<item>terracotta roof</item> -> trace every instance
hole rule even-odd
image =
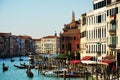
[[[46,37],[42,37],[45,38],[60,38],[57,36],[44,36]]]
[[[10,36],[12,34],[10,33],[1,33],[0,31],[0,36]]]
[[[35,41],[41,41],[41,39],[32,39]]]
[[[70,29],[65,32],[61,33],[62,34],[71,34],[69,35],[74,34],[79,34],[80,33],[79,29]]]
[[[31,38],[31,36],[17,36],[25,39],[27,39]]]
[[[77,27],[80,25],[80,20],[72,22],[68,23],[70,24],[66,24],[65,23],[64,28],[72,27],[70,28]]]

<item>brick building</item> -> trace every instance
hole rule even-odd
[[[68,51],[73,52],[79,51],[80,47],[80,30],[78,28],[80,25],[80,20],[75,21],[75,15],[73,11],[72,16],[72,21],[69,23],[64,25],[63,31],[64,32],[60,33],[60,52],[63,53],[68,53]]]

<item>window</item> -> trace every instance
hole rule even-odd
[[[64,41],[64,36],[62,36],[62,41]]]
[[[85,31],[81,33],[81,38],[86,36],[86,31]]]
[[[94,25],[96,22],[95,16],[94,15]]]
[[[77,49],[81,48],[80,47],[78,43],[77,45]]]
[[[103,38],[104,34],[104,28],[102,28],[102,33],[101,38]]]
[[[106,38],[106,26],[104,30],[105,36]]]
[[[116,7],[115,10],[116,14],[118,14],[118,7]]]
[[[95,40],[95,29],[94,28],[93,34],[94,36],[93,36]]]
[[[109,10],[107,10],[107,16],[109,16]]]
[[[76,36],[74,36],[74,40],[76,40]]]
[[[97,39],[98,32],[96,28],[96,37]]]
[[[101,23],[101,15],[99,15],[98,18],[98,23]]]
[[[111,0],[107,0],[107,5],[111,4]]]
[[[64,50],[64,44],[62,44],[62,50]]]
[[[95,10],[103,7],[106,6],[106,0],[99,2],[93,5],[93,9]]]
[[[109,10],[107,10],[107,16],[110,16],[118,14],[118,7],[114,8],[113,8]]]

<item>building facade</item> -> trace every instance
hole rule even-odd
[[[78,28],[80,25],[80,20],[75,21],[75,15],[73,11],[72,16],[72,22],[68,23],[70,24],[65,24],[63,30],[62,34],[61,32],[60,35],[60,52],[62,53],[66,53],[70,52],[73,53],[77,51],[79,51],[80,47],[80,32]]]
[[[31,36],[18,36],[19,37],[19,43],[18,44],[21,44],[21,46],[24,45],[24,48],[23,49],[24,49],[24,54],[28,54],[29,52],[35,53],[35,43],[34,40],[32,39]],[[25,45],[24,44],[25,44]]]
[[[44,53],[53,54],[58,54],[59,52],[60,45],[60,41],[59,37],[55,35],[56,36],[48,36],[41,38],[41,49],[40,53]]]
[[[41,39],[34,39],[35,43],[35,52],[37,53],[41,53],[42,52],[41,43]]]
[[[119,52],[120,47],[119,40],[120,42],[119,28],[120,22],[118,21],[120,21],[119,17],[120,11],[120,0],[93,0],[93,11],[86,13],[85,17],[86,21],[86,24],[84,25],[81,25],[81,34],[84,34],[83,32],[85,31],[85,36],[87,36],[83,38],[83,37],[80,39],[83,40],[86,39],[84,43],[82,42],[84,41],[81,41],[81,46],[85,45],[86,46],[82,48],[85,48],[83,53],[80,53],[84,56],[83,57],[87,55],[87,56],[91,56],[95,57],[95,61],[96,59],[100,61],[106,57],[113,55],[111,56],[115,57],[116,55],[116,48]],[[82,23],[82,19],[81,22],[81,24],[85,23],[83,21]],[[84,17],[82,16],[81,16],[81,19]]]
[[[86,57],[86,31],[87,33],[86,29],[87,31],[86,26],[86,13],[85,13],[81,15],[80,19],[81,21],[81,25],[79,26],[80,34],[80,44],[81,48],[80,46],[80,52],[81,54],[80,59],[84,57],[85,55]]]

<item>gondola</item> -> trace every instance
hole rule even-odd
[[[3,65],[3,71],[7,71],[8,70],[8,66],[5,66],[4,62]]]
[[[34,76],[32,72],[30,71],[26,71],[28,77],[32,78]]]
[[[14,67],[16,67],[20,69],[27,69],[27,67],[23,66],[19,66],[14,64]]]
[[[31,68],[30,65],[27,69],[26,73],[28,77],[32,78],[34,76],[32,72],[31,73]]]
[[[4,66],[3,69],[3,71],[7,71],[8,70],[8,66]]]
[[[14,62],[16,60],[11,59],[11,62]]]
[[[27,69],[29,65],[28,65],[24,63],[22,63],[24,64],[20,63],[21,66],[25,66]],[[31,65],[31,67],[30,65],[31,69],[34,69],[36,67]]]

